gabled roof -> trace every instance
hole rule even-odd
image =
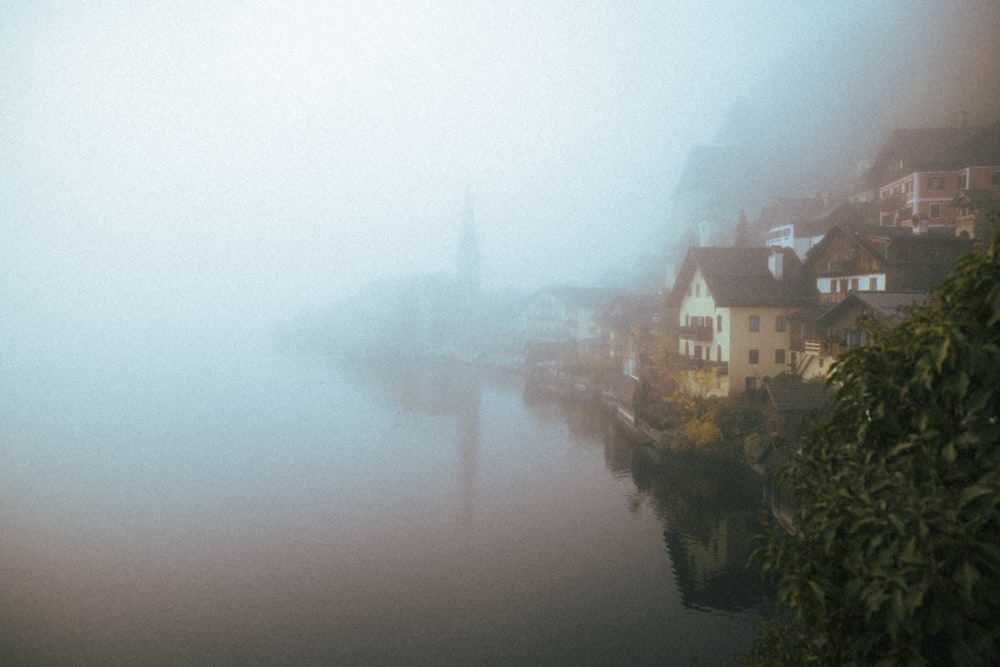
[[[691,247],[679,271],[675,286],[667,300],[667,306],[679,307],[697,270],[701,270],[711,295],[718,307],[745,306],[786,306],[793,307],[805,305],[811,297],[814,287],[805,280],[801,262],[791,248],[737,247]],[[780,253],[783,257],[783,278],[779,280],[772,275],[768,267],[768,259],[771,252]]]
[[[806,270],[810,271],[818,260],[837,237],[846,237],[876,258],[881,266],[917,263],[937,263],[949,265],[960,255],[971,251],[971,242],[950,235],[924,234],[915,234],[913,230],[908,228],[883,227],[863,224],[859,225],[834,225],[823,239],[808,251],[805,263]]]
[[[990,190],[961,190],[952,201],[952,205],[970,204],[979,207],[988,206],[1000,202],[1000,196]]]
[[[814,322],[819,321],[828,309],[826,306],[812,306],[795,311],[788,315],[788,321],[807,321]]]
[[[827,309],[819,319],[826,321],[832,321],[853,307],[860,306],[869,310],[885,319],[902,319],[905,309],[925,302],[929,296],[929,292],[921,291],[856,291],[848,294],[843,300]]]

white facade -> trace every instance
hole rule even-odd
[[[678,354],[693,361],[704,361],[706,368],[721,364],[726,364],[726,372],[719,375],[716,388],[710,393],[721,396],[737,394],[751,386],[760,387],[763,378],[775,376],[790,369],[791,357],[787,319],[790,309],[782,307],[717,307],[699,267],[695,273],[679,308],[679,323],[682,328],[678,338]]]
[[[822,294],[845,294],[852,291],[886,291],[886,273],[873,273],[848,276],[826,277],[820,277],[816,279],[817,290]]]
[[[796,235],[795,229],[795,225],[790,224],[774,227],[769,230],[768,238],[766,244],[767,247],[785,247],[793,249],[797,256],[802,260],[804,260],[808,251],[822,240],[823,234],[806,236],[800,235]]]

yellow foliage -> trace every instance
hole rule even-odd
[[[723,434],[721,430],[711,419],[707,418],[696,419],[688,422],[683,428],[683,434],[685,438],[699,448],[711,444],[719,442],[723,439]]]

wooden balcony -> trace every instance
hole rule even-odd
[[[677,330],[677,335],[679,339],[683,339],[702,342],[711,342],[713,338],[713,326],[688,326],[679,326]]]

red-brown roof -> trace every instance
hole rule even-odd
[[[771,249],[760,247],[691,247],[678,274],[677,282],[667,301],[667,306],[678,307],[683,299],[697,269],[701,269],[711,295],[718,307],[743,306],[784,306],[795,307],[806,306],[815,288],[805,278],[801,262],[791,248]],[[779,280],[772,275],[768,267],[768,252],[780,252],[783,256],[783,278]]]

